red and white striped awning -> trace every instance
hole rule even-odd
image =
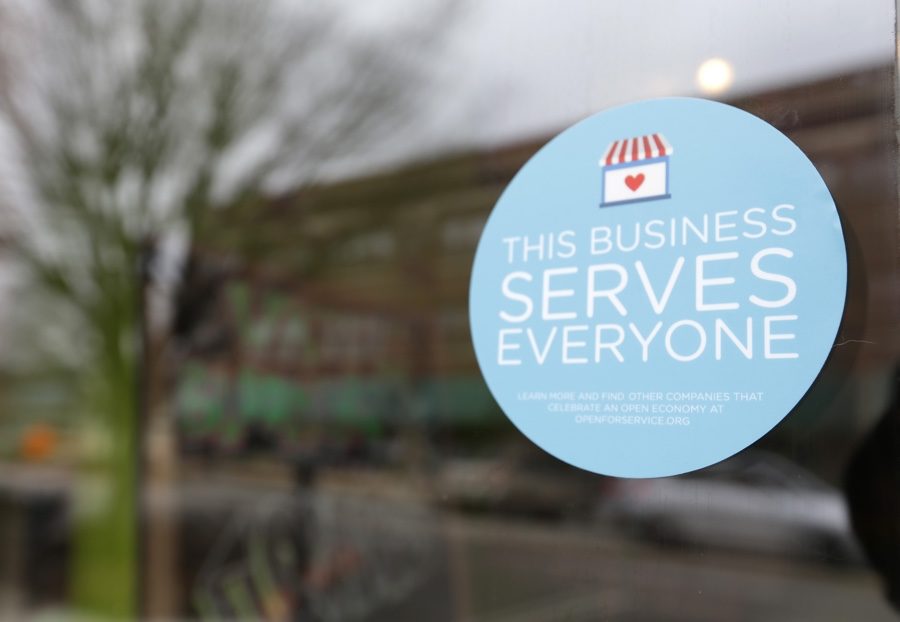
[[[600,162],[601,166],[624,163],[670,155],[674,152],[672,147],[661,133],[613,141],[609,146]]]

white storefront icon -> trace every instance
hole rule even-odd
[[[631,202],[669,198],[669,158],[674,150],[662,134],[656,133],[642,136],[613,141],[606,150],[599,164],[603,168],[602,185],[602,206],[614,205]]]

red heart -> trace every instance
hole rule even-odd
[[[645,175],[642,173],[635,175],[628,175],[625,179],[625,183],[631,191],[635,191],[642,185],[645,179]]]

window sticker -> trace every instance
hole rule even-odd
[[[470,322],[477,359],[486,382],[502,410],[527,437],[554,456],[582,469],[619,477],[658,477],[696,470],[730,457],[763,436],[788,414],[814,382],[832,348],[842,316],[846,292],[846,253],[839,215],[825,183],[807,157],[782,133],[753,115],[722,103],[690,98],[669,98],[643,101],[601,112],[561,132],[523,166],[500,197],[485,227],[477,249],[470,285]]]

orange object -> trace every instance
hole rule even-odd
[[[54,428],[46,424],[32,424],[27,427],[24,432],[21,439],[20,449],[22,457],[29,461],[33,461],[37,462],[45,460],[54,454],[57,446],[57,434]]]

